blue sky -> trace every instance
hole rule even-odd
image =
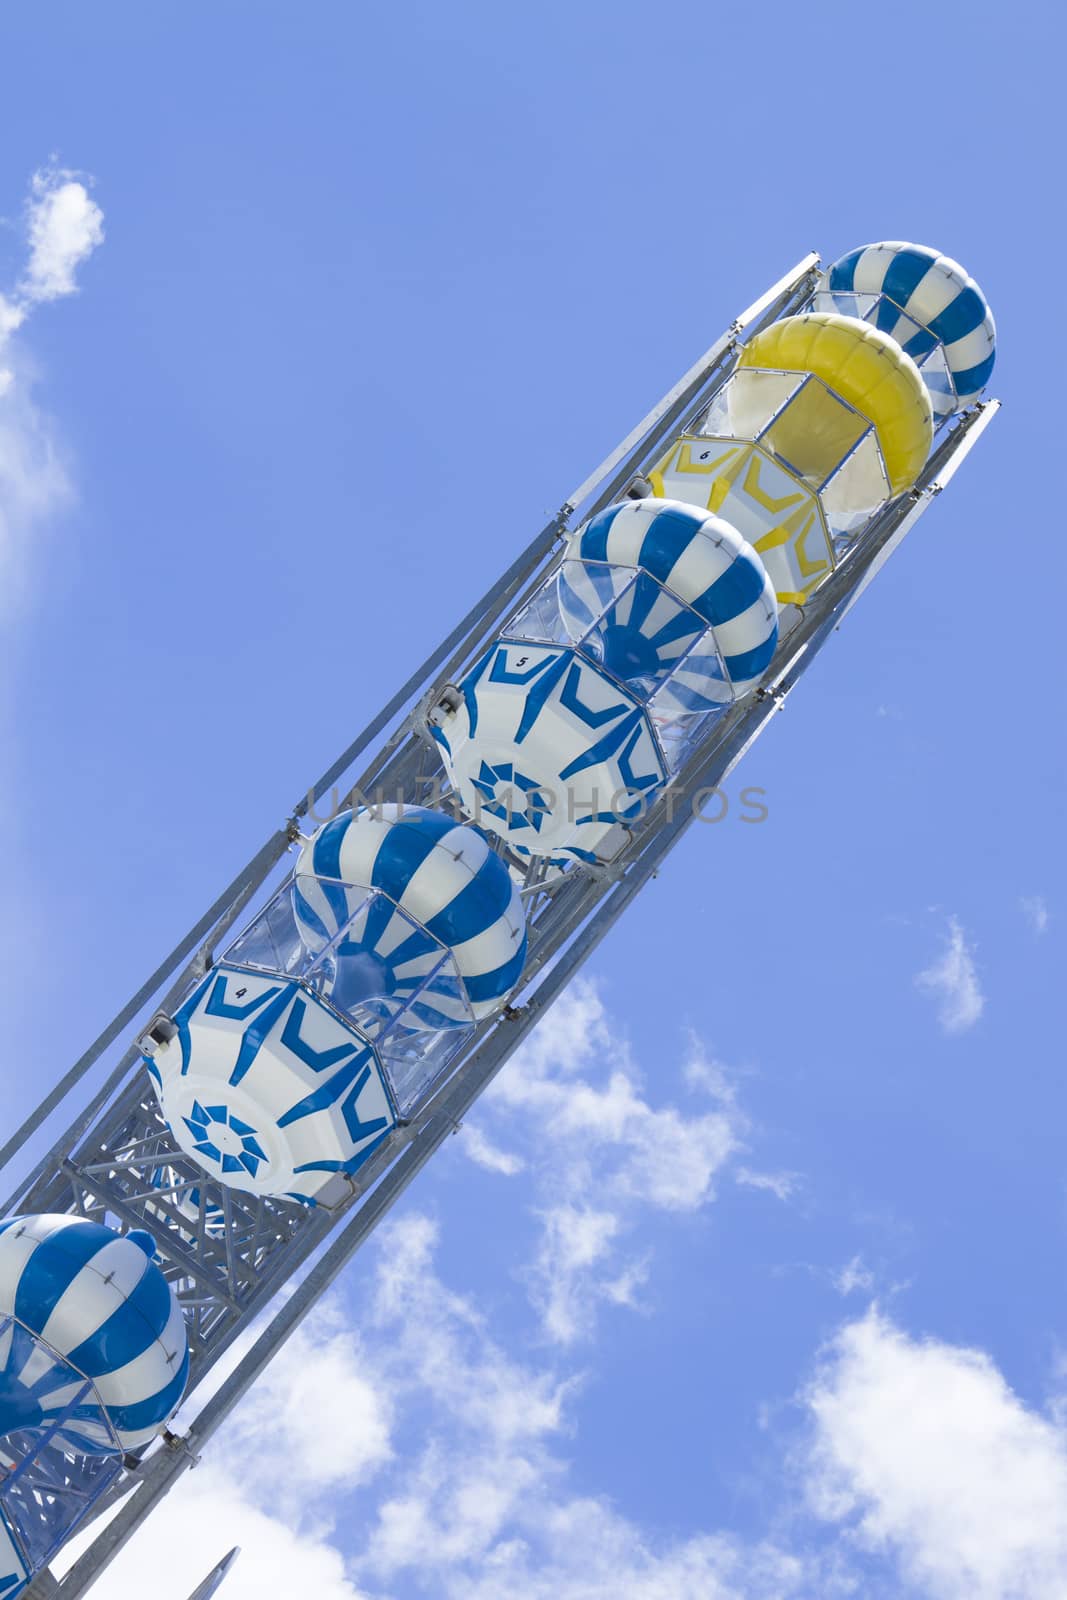
[[[0,291],[23,319],[0,338],[0,723],[0,808],[8,849],[2,1047],[9,1123],[26,1111],[382,700],[594,464],[742,307],[811,247],[829,259],[874,238],[914,238],[954,255],[982,282],[998,319],[1001,417],[861,603],[733,782],[766,789],[769,820],[695,828],[534,1042],[416,1186],[317,1321],[114,1574],[112,1592],[182,1596],[236,1536],[246,1549],[224,1592],[241,1600],[283,1580],[329,1599],[763,1599],[856,1593],[895,1600],[1058,1600],[1067,1589],[1062,988],[1064,937],[1059,609],[1065,569],[1057,523],[1063,235],[1049,155],[1061,143],[1058,20],[1036,5],[800,14],[784,5],[670,14],[648,4],[138,6],[13,7],[4,18],[6,136],[0,149]],[[70,184],[85,191],[36,252],[28,228]]]

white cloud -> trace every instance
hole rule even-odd
[[[937,1003],[938,1022],[945,1033],[956,1033],[964,1031],[976,1024],[983,1012],[985,1001],[980,985],[974,958],[974,947],[968,944],[961,923],[953,916],[948,919],[948,936],[942,955],[916,977],[916,984],[931,995]]]
[[[104,239],[102,210],[90,197],[85,184],[73,172],[51,168],[40,170],[33,175],[27,213],[27,228],[31,255],[18,288],[25,304],[35,304],[76,293],[75,271]]]
[[[726,1072],[691,1037],[682,1075],[688,1086],[712,1101],[709,1108],[692,1113],[669,1104],[654,1104],[644,1090],[626,1040],[610,1022],[595,986],[580,979],[560,998],[488,1092],[480,1107],[480,1119],[532,1173],[541,1235],[533,1264],[524,1273],[548,1337],[563,1344],[593,1334],[598,1307],[606,1303],[639,1307],[638,1290],[649,1276],[649,1252],[641,1247],[633,1259],[620,1254],[629,1236],[650,1213],[692,1214],[714,1200],[718,1177],[741,1148],[745,1124]],[[501,1170],[495,1143],[490,1143],[490,1160],[477,1147],[467,1153]],[[768,1176],[757,1181],[782,1193],[788,1180]]]
[[[1050,915],[1045,899],[1042,895],[1020,896],[1019,904],[1022,912],[1035,934],[1042,935],[1046,932],[1049,925]]]
[[[839,1294],[846,1296],[858,1290],[868,1292],[874,1287],[874,1276],[865,1266],[860,1255],[854,1255],[846,1265],[833,1275],[833,1284]]]
[[[742,1122],[730,1096],[704,1063],[698,1063],[720,1104],[710,1112],[688,1117],[673,1106],[654,1107],[642,1092],[626,1041],[611,1029],[599,995],[593,985],[579,980],[545,1018],[552,1025],[542,1037],[543,1022],[494,1084],[487,1102],[495,1114],[504,1113],[515,1130],[530,1129],[535,1153],[556,1187],[563,1167],[576,1188],[585,1186],[595,1165],[597,1190],[618,1200],[635,1200],[665,1210],[692,1211],[713,1197],[715,1177],[728,1158],[739,1148]]]
[[[572,1494],[567,1485],[567,1464],[556,1448],[568,1431],[567,1406],[581,1382],[516,1360],[496,1345],[479,1310],[443,1285],[435,1270],[436,1229],[426,1218],[410,1217],[384,1230],[370,1313],[395,1400],[418,1418],[419,1441],[376,1510],[364,1548],[352,1561],[352,1572],[374,1593],[414,1577],[426,1593],[452,1600],[670,1600],[697,1594],[704,1600],[789,1600],[802,1594],[807,1561],[769,1546],[703,1536],[653,1541],[599,1497]],[[573,1249],[596,1252],[601,1224],[577,1219],[570,1234]]]
[[[24,594],[25,584],[20,559],[24,544],[32,532],[71,501],[72,489],[69,474],[62,460],[49,419],[31,400],[24,362],[20,366],[21,383],[13,371],[0,371],[0,572],[3,576],[4,593],[0,607],[12,611]]]
[[[148,1590],[184,1600],[226,1551],[238,1543],[243,1552],[225,1582],[225,1600],[261,1600],[264,1593],[312,1593],[319,1600],[360,1600],[363,1593],[346,1575],[345,1560],[335,1540],[328,1491],[352,1488],[372,1478],[391,1457],[391,1406],[357,1332],[345,1327],[337,1300],[322,1305],[290,1340],[213,1442],[205,1463],[186,1474],[119,1555],[108,1572],[107,1589],[113,1600],[136,1600]],[[55,1570],[64,1572],[88,1541],[84,1535],[66,1548]]]
[[[101,210],[89,197],[85,184],[69,172],[47,169],[34,174],[26,216],[29,255],[23,275],[11,296],[0,293],[0,566],[4,609],[14,610],[24,594],[23,554],[34,533],[69,501],[73,491],[50,420],[33,401],[33,365],[14,339],[38,304],[75,292],[74,272],[103,238]]]
[[[369,1320],[378,1335],[379,1366],[396,1396],[424,1386],[433,1391],[437,1411],[501,1445],[533,1439],[559,1428],[566,1387],[549,1371],[537,1374],[512,1361],[488,1336],[483,1315],[468,1301],[447,1289],[432,1269],[438,1234],[436,1226],[424,1216],[413,1216],[394,1223],[383,1232]]]
[[[357,1309],[334,1295],[290,1341],[211,1446],[206,1463],[186,1475],[110,1567],[106,1587],[113,1600],[138,1600],[145,1591],[183,1600],[234,1542],[243,1550],[224,1587],[225,1600],[260,1600],[264,1594],[311,1594],[318,1600],[378,1600],[415,1590],[448,1600],[629,1600],[801,1600],[811,1592],[812,1562],[766,1541],[746,1542],[721,1535],[651,1536],[600,1497],[572,1492],[561,1446],[572,1429],[567,1407],[583,1386],[581,1376],[518,1360],[497,1342],[478,1306],[443,1283],[436,1270],[438,1228],[425,1216],[409,1215],[380,1229]],[[583,1248],[595,1249],[595,1224]],[[62,1571],[78,1551],[68,1548]]]
[[[242,1488],[278,1502],[290,1486],[297,1485],[297,1509],[327,1487],[352,1486],[370,1479],[390,1455],[390,1406],[384,1391],[366,1375],[371,1364],[356,1333],[344,1327],[336,1300],[317,1313],[312,1327],[299,1330],[287,1345],[282,1359],[273,1363],[248,1396],[227,1429],[224,1448],[230,1462],[240,1462]],[[285,1478],[279,1483],[277,1460],[285,1458]],[[346,1421],[343,1430],[336,1427],[339,1415]]]
[[[643,1256],[629,1260],[616,1278],[604,1281],[601,1286],[603,1298],[613,1304],[641,1311],[649,1309],[638,1293],[649,1281],[651,1266],[651,1251],[647,1251]]]
[[[799,1174],[788,1172],[775,1173],[763,1172],[743,1166],[737,1168],[734,1174],[735,1180],[739,1185],[765,1191],[774,1194],[779,1200],[786,1201],[796,1192],[799,1181]]]
[[[365,1592],[347,1577],[344,1555],[318,1529],[300,1533],[247,1497],[239,1479],[212,1460],[186,1475],[109,1567],[102,1587],[109,1600],[142,1600],[145,1593],[160,1596],[162,1600],[185,1600],[224,1554],[235,1544],[242,1550],[219,1592],[227,1600],[261,1600],[270,1595],[313,1595],[316,1600],[364,1600]],[[279,1477],[288,1471],[284,1460],[274,1462]]]
[[[596,1302],[606,1298],[617,1304],[632,1304],[636,1279],[624,1295],[617,1291],[618,1280],[599,1278],[592,1270],[607,1260],[621,1224],[615,1213],[566,1203],[540,1212],[542,1231],[535,1261],[530,1273],[534,1300],[541,1313],[546,1334],[564,1345],[593,1332]]]
[[[464,1153],[473,1161],[486,1170],[508,1176],[513,1176],[524,1170],[526,1164],[520,1156],[497,1147],[479,1125],[465,1122],[462,1131]]]
[[[0,292],[0,349],[9,336],[20,327],[24,317],[24,312]]]
[[[809,1489],[816,1513],[837,1523],[848,1522],[857,1545],[892,1555],[926,1600],[1062,1600],[1067,1590],[1067,1437],[1053,1422],[1024,1406],[985,1353],[932,1340],[914,1340],[873,1308],[863,1319],[844,1326],[830,1346],[806,1399],[814,1422],[814,1444],[807,1464]]]
[[[724,1536],[698,1536],[656,1546],[634,1525],[600,1500],[572,1498],[553,1503],[535,1502],[519,1517],[516,1535],[493,1548],[480,1570],[459,1582],[448,1582],[445,1593],[463,1600],[593,1600],[746,1600],[790,1600],[811,1595],[809,1563],[770,1544],[747,1545]]]
[[[438,1227],[424,1216],[410,1214],[380,1229],[356,1307],[334,1298],[287,1347],[215,1443],[207,1464],[186,1477],[108,1572],[113,1600],[134,1600],[146,1589],[182,1600],[232,1543],[244,1551],[227,1583],[228,1600],[259,1600],[262,1593],[309,1593],[321,1600],[375,1600],[417,1592],[449,1600],[761,1600],[834,1600],[909,1590],[928,1600],[1061,1600],[1067,1589],[1067,1440],[1057,1425],[1028,1409],[1011,1393],[987,1355],[930,1340],[914,1341],[875,1310],[843,1327],[822,1355],[804,1400],[811,1432],[784,1467],[770,1523],[778,1535],[743,1539],[715,1529],[653,1535],[598,1495],[572,1489],[564,1446],[574,1427],[570,1411],[584,1384],[583,1374],[516,1357],[499,1343],[477,1303],[443,1283],[437,1271]],[[572,1218],[570,1246],[578,1255],[599,1250],[601,1221]],[[802,1518],[793,1513],[798,1489],[809,1510]]]

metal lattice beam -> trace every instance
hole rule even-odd
[[[187,1310],[192,1355],[190,1393],[289,1279],[306,1274],[191,1424],[185,1441],[168,1437],[150,1449],[113,1493],[135,1491],[57,1588],[69,1600],[85,1591],[182,1473],[300,1321],[474,1102],[693,821],[700,792],[719,786],[773,716],[855,599],[951,475],[996,411],[992,402],[944,429],[917,488],[873,518],[852,551],[803,609],[793,609],[764,688],[720,717],[634,832],[629,847],[612,866],[546,877],[543,864],[530,865],[523,891],[530,934],[528,963],[517,995],[522,1003],[479,1025],[468,1048],[406,1126],[401,1126],[360,1171],[332,1210],[307,1208],[223,1189],[175,1146],[134,1050],[129,1048],[9,1201],[8,1210],[77,1210],[149,1229],[158,1241],[164,1269]],[[154,1000],[166,1009],[203,973],[221,937],[277,869],[300,821],[334,785],[353,795],[425,800],[425,785],[440,785],[444,774],[422,716],[445,682],[462,673],[561,560],[562,537],[572,516],[589,515],[616,499],[634,475],[655,462],[665,440],[694,420],[734,368],[738,338],[800,308],[812,291],[818,262],[810,255],[734,323],[573,495],[512,566],[295,807],[289,824],[270,839],[0,1153],[0,1165],[25,1142]],[[57,1591],[54,1579],[43,1572],[27,1592],[35,1600]]]

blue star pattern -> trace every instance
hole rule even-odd
[[[484,799],[483,811],[503,821],[510,831],[530,827],[538,834],[550,812],[550,805],[536,780],[515,769],[511,763],[503,762],[494,767],[482,760],[478,778],[472,780],[472,786]]]
[[[203,1108],[195,1099],[191,1112],[183,1120],[192,1135],[196,1152],[217,1163],[224,1174],[236,1173],[243,1169],[254,1178],[267,1156],[255,1136],[256,1130],[238,1117],[222,1103]]]

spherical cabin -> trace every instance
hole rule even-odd
[[[755,688],[770,662],[777,642],[777,608],[766,569],[749,545],[721,518],[679,503],[650,498],[608,507],[572,536],[559,570],[498,638],[430,721],[447,770],[466,812],[482,827],[501,835],[515,853],[557,862],[610,860],[712,718]]]
[[[779,602],[803,605],[831,572],[875,510],[914,484],[929,454],[934,430],[929,395],[915,364],[889,336],[857,318],[807,312],[772,324],[744,347],[736,369],[690,432],[675,440],[648,478],[654,491],[722,513],[749,542],[767,567]]]
[[[827,269],[813,299],[813,309],[862,319],[893,339],[917,365],[930,397],[935,419],[941,421],[976,401],[990,379],[995,362],[996,332],[992,311],[980,287],[955,260],[925,245],[883,241],[848,252]]]
[[[325,824],[302,848],[295,868],[294,901],[297,923],[306,947],[325,959],[325,993],[352,1015],[360,1006],[368,1009],[364,1025],[372,1030],[403,1013],[406,1028],[424,1032],[461,1027],[494,1014],[504,1004],[521,974],[527,946],[522,900],[503,863],[477,831],[430,807],[383,805],[379,808],[345,813]]]
[[[69,1214],[15,1217],[0,1223],[0,1436],[51,1433],[60,1448],[82,1455],[134,1450],[152,1440],[181,1402],[188,1374],[189,1357],[183,1311],[154,1258],[155,1245],[149,1234],[137,1230],[124,1236],[103,1225]]]
[[[301,848],[295,872],[182,1005],[146,1060],[165,1117],[180,1148],[220,1183],[252,1193],[314,1203],[338,1176],[354,1176],[428,1091],[482,1019],[501,1009],[521,975],[527,942],[521,902],[505,865],[475,831],[428,807],[384,806],[344,812],[321,827]]]

